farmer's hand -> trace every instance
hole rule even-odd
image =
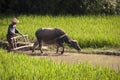
[[[26,39],[24,35],[25,34],[21,34],[22,38],[23,36],[24,41],[26,41]]]
[[[21,34],[22,37],[24,37],[24,34]]]
[[[20,33],[21,36],[24,37],[24,34]]]

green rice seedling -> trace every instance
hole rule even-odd
[[[120,22],[120,17],[119,15],[115,16],[116,15],[110,16],[89,16],[91,15],[87,16],[53,16],[45,15],[47,16],[35,15],[20,15],[17,17],[20,21],[20,22],[17,26],[17,27],[22,33],[30,35],[29,36],[30,41],[34,41],[36,39],[35,36],[35,31],[40,28],[50,27],[53,28],[60,28],[64,30],[71,38],[78,40],[79,43],[81,47],[91,47],[95,48],[106,47],[120,47]],[[0,31],[1,29],[0,35],[0,39],[2,40],[6,40],[6,35],[8,26],[10,23],[10,19],[13,17],[8,17],[10,16],[3,18],[0,21]]]
[[[107,67],[92,66],[91,64],[85,64],[81,63],[77,64],[70,64],[62,63],[60,62],[56,63],[51,59],[52,60],[48,60],[44,58],[38,58],[27,56],[24,54],[15,53],[11,52],[12,53],[7,53],[7,52],[1,49],[0,50],[0,80],[119,80],[120,78],[120,72],[119,70],[117,71],[111,69]]]

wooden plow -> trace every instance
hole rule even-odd
[[[16,36],[11,38],[12,42],[13,49],[11,49],[16,51],[17,50],[24,49],[24,50],[29,48],[30,49],[31,48],[33,44],[29,42],[28,35],[25,35],[21,36]]]

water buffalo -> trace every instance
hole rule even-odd
[[[81,49],[77,41],[75,40],[70,39],[64,31],[60,29],[56,28],[41,28],[37,30],[35,34],[37,39],[38,40],[34,43],[32,51],[33,53],[35,48],[39,43],[39,48],[41,52],[42,53],[43,53],[41,48],[42,46],[42,42],[46,43],[47,44],[56,44],[57,48],[56,53],[58,53],[59,47],[62,47],[61,55],[62,54],[64,53],[64,45],[62,44],[66,43],[69,44],[69,45],[77,50],[81,50]]]

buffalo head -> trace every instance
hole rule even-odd
[[[76,49],[77,50],[81,50],[81,49],[77,41],[75,40],[71,40],[70,42],[70,46]]]

